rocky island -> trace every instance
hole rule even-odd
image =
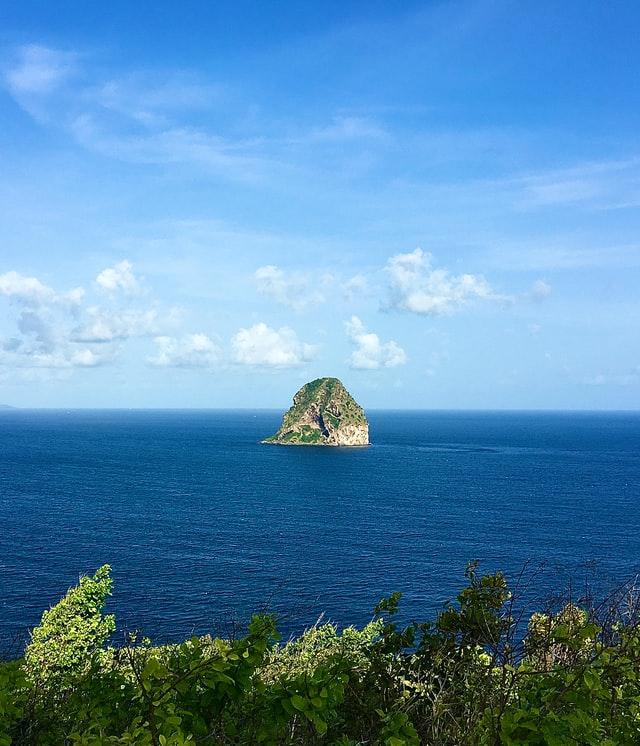
[[[282,424],[276,434],[261,442],[269,444],[336,446],[364,446],[369,444],[368,423],[363,409],[353,398],[338,378],[325,377],[308,382],[295,394],[291,408],[284,415]]]

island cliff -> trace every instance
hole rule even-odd
[[[295,394],[291,408],[285,413],[281,427],[276,434],[261,442],[270,444],[338,446],[363,446],[369,444],[368,423],[363,409],[357,403],[338,379],[326,377],[317,379],[306,384]]]

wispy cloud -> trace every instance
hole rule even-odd
[[[640,266],[640,245],[634,244],[619,246],[582,247],[576,244],[584,243],[585,239],[571,235],[564,238],[537,242],[512,240],[505,246],[492,248],[488,253],[488,262],[494,267],[513,271],[540,272],[544,271],[607,268],[612,269],[635,268]]]
[[[299,138],[297,142],[342,142],[350,140],[375,140],[385,138],[389,136],[385,128],[373,119],[356,116],[336,116],[331,123],[321,127],[314,127]]]
[[[413,203],[453,201],[460,207],[490,203],[492,208],[517,212],[546,210],[565,206],[591,210],[615,209],[640,203],[639,156],[580,163],[562,168],[528,170],[513,159],[532,134],[501,128],[444,128],[426,124],[404,132],[359,109],[318,112],[315,123],[307,115],[281,122],[276,130],[267,111],[258,116],[256,102],[245,99],[240,91],[230,92],[227,86],[182,70],[146,71],[128,69],[117,77],[105,75],[92,64],[90,55],[33,44],[20,47],[4,71],[4,84],[20,105],[35,116],[67,131],[79,145],[109,158],[137,164],[196,167],[216,176],[245,184],[290,183],[321,176],[326,185],[375,172],[383,175],[390,190],[411,193]],[[490,172],[497,155],[505,153],[503,175],[478,179],[476,167],[460,171],[459,164],[471,160]],[[415,174],[429,167],[458,164],[450,176],[445,168],[427,180]],[[252,135],[247,136],[246,120],[252,119]],[[205,117],[193,117],[193,112],[207,112]]]
[[[30,44],[19,48],[12,64],[5,69],[5,79],[8,87],[12,94],[22,102],[26,102],[24,97],[32,95],[47,95],[53,92],[73,75],[77,68],[78,55],[74,53],[58,50],[35,44]]]
[[[182,115],[186,112],[208,110],[219,104],[223,95],[223,86],[203,82],[192,75],[171,71],[164,75],[133,73],[99,83],[85,92],[86,99],[101,108],[133,120],[146,127],[160,127],[169,125],[174,117]]]
[[[551,296],[553,292],[552,286],[544,280],[540,279],[534,281],[528,294],[524,295],[535,301],[541,301]]]
[[[583,379],[583,383],[590,386],[611,386],[624,387],[640,385],[640,366],[638,366],[625,373],[599,373],[593,376],[588,376]]]
[[[47,121],[67,130],[79,145],[107,157],[139,164],[189,165],[198,167],[227,178],[249,183],[260,181],[269,172],[279,167],[273,158],[266,155],[259,141],[223,135],[206,126],[197,127],[185,121],[194,108],[210,108],[219,97],[220,86],[189,80],[188,76],[170,71],[163,77],[130,73],[119,79],[103,79],[80,66],[80,55],[38,45],[27,45],[19,49],[13,61],[4,71],[4,84],[20,106],[39,120]],[[74,78],[78,78],[73,91],[63,88]]]
[[[179,165],[191,165],[233,180],[248,183],[259,183],[276,164],[265,156],[253,153],[254,144],[250,142],[233,141],[190,126],[172,126],[161,129],[136,133],[117,131],[107,128],[104,122],[100,123],[95,114],[85,113],[74,118],[70,124],[71,131],[79,144],[102,155],[119,160],[140,164]]]
[[[298,311],[325,302],[325,296],[321,289],[324,286],[331,284],[332,279],[330,275],[324,274],[317,280],[313,278],[307,273],[296,273],[286,272],[277,266],[273,265],[266,265],[257,269],[254,275],[255,284],[259,293],[272,299],[281,304]]]
[[[629,193],[629,189],[638,194],[638,175],[640,171],[640,156],[624,159],[614,159],[583,163],[562,169],[554,169],[506,180],[521,190],[521,206],[530,209],[577,204],[596,207],[601,210],[610,202],[615,202],[622,196]]]

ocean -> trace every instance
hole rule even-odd
[[[321,617],[341,625],[366,623],[377,600],[397,589],[403,593],[401,618],[425,620],[463,587],[465,563],[477,558],[483,571],[505,570],[515,583],[524,567],[524,592],[540,603],[569,583],[576,594],[589,585],[602,593],[640,571],[640,413],[596,413],[397,411],[369,411],[372,446],[359,449],[267,446],[258,441],[278,429],[281,411],[97,411],[7,410],[0,412],[0,651],[19,651],[44,609],[57,601],[78,578],[105,563],[111,564],[116,590],[108,609],[117,615],[119,632],[138,629],[158,643],[206,632],[224,633],[258,609],[278,612],[285,635],[300,631]]]

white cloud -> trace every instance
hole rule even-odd
[[[71,337],[69,329],[70,325],[80,312],[85,289],[77,288],[65,293],[58,293],[35,277],[28,277],[11,270],[0,276],[0,294],[20,304],[23,308],[15,320],[19,336],[13,337],[5,342],[0,353],[0,366],[7,369],[68,369],[80,367],[94,367],[109,361],[112,350],[104,350],[99,353],[87,346],[78,346]]]
[[[305,275],[297,273],[287,273],[275,265],[267,265],[257,269],[253,276],[258,292],[272,299],[297,311],[302,310],[307,307],[320,304],[325,300],[323,293],[312,285],[311,279]],[[328,285],[333,280],[332,276],[328,275],[320,279],[319,285]]]
[[[342,288],[345,298],[350,301],[362,296],[368,292],[369,286],[367,278],[361,274],[356,274],[342,284]]]
[[[97,353],[94,350],[87,348],[77,349],[71,352],[68,358],[69,364],[74,367],[94,367],[102,364],[106,361],[106,357]]]
[[[91,307],[86,310],[89,317],[86,323],[73,329],[73,339],[78,342],[93,343],[102,343],[131,338],[157,335],[162,331],[162,327],[167,323],[167,319],[161,319],[157,309],[137,310],[124,310],[112,311],[97,307]]]
[[[83,303],[85,293],[82,287],[60,294],[37,278],[25,276],[13,271],[0,275],[0,294],[17,303],[21,308],[15,316],[16,334],[0,343],[0,367],[22,371],[30,369],[66,369],[94,367],[112,362],[120,350],[116,342],[133,338],[166,334],[181,320],[181,308],[162,310],[156,306],[138,309],[128,307],[129,295],[140,288],[129,261],[123,261],[100,272],[96,281],[97,287],[110,292],[110,302],[107,307],[95,306],[86,307]],[[182,341],[169,344],[159,342],[158,364],[164,364],[161,359],[163,353],[166,361],[173,355],[175,365],[200,364],[195,358],[212,359],[212,350],[203,340],[202,335],[192,335]]]
[[[53,302],[57,297],[54,290],[34,277],[27,277],[20,274],[15,271],[10,271],[0,276],[0,294],[7,296],[28,304],[38,305],[42,303]]]
[[[79,67],[79,54],[37,45],[27,45],[19,48],[13,63],[4,70],[4,83],[19,105],[39,121],[64,127],[81,146],[109,157],[136,163],[173,165],[180,164],[197,166],[239,181],[252,183],[261,179],[266,171],[279,164],[256,152],[262,149],[262,140],[226,139],[204,128],[197,128],[183,123],[186,115],[194,109],[211,107],[212,103],[220,100],[220,87],[204,83],[180,71],[157,74],[131,72],[118,79],[99,79],[91,69]],[[72,76],[78,79],[75,86],[64,86]]]
[[[41,315],[31,310],[24,310],[20,315],[17,322],[17,327],[21,334],[27,337],[33,336],[37,344],[37,348],[41,351],[46,352],[51,352],[55,347],[56,341],[53,327]]]
[[[405,364],[407,359],[406,353],[395,341],[381,342],[377,334],[367,331],[361,319],[354,315],[351,319],[345,322],[345,328],[348,338],[355,347],[350,357],[350,367],[357,369],[369,369],[390,368]]]
[[[422,315],[439,315],[452,313],[461,309],[473,300],[496,300],[505,301],[509,299],[495,293],[487,281],[480,275],[465,274],[451,275],[447,269],[432,269],[432,256],[418,248],[412,252],[395,255],[388,260],[386,270],[389,280],[389,307]]]
[[[66,345],[56,351],[44,352],[31,349],[23,351],[6,351],[0,352],[0,366],[11,368],[41,368],[60,369],[97,367],[111,361],[110,353],[99,353],[87,347],[80,348],[70,345]]]
[[[112,267],[106,268],[99,273],[96,278],[96,283],[103,289],[111,293],[115,293],[121,291],[127,294],[134,294],[140,291],[140,286],[138,281],[133,272],[133,265],[127,260],[123,260]]]
[[[21,336],[12,338],[3,344],[0,356],[0,366],[18,369],[33,368],[44,368],[59,369],[85,367],[94,367],[110,362],[113,356],[113,349],[105,347],[99,351],[90,345],[79,345],[69,332],[68,318],[54,307],[43,307],[36,309],[25,309],[17,318],[17,329]]]
[[[527,202],[531,206],[537,207],[552,206],[560,204],[584,202],[598,197],[601,192],[600,184],[596,181],[591,181],[583,179],[567,179],[546,183],[542,180],[538,183],[532,180],[528,186]]]
[[[139,311],[123,309],[119,310],[107,310],[96,307],[84,308],[83,303],[85,292],[81,287],[60,294],[35,277],[24,276],[13,270],[0,276],[0,294],[24,307],[15,319],[18,334],[1,345],[0,366],[13,369],[44,368],[64,369],[94,367],[110,362],[117,351],[112,344],[102,344],[97,349],[95,343],[112,343],[117,340],[160,333],[162,326],[171,316],[161,320],[156,309]],[[125,262],[100,274],[102,287],[132,289],[130,266]]]
[[[240,364],[280,368],[298,366],[313,359],[317,347],[299,341],[295,332],[290,327],[283,327],[277,330],[271,328],[264,323],[258,323],[249,328],[241,328],[232,339],[232,347],[235,361]]]
[[[531,297],[535,300],[542,300],[550,296],[553,291],[551,285],[545,281],[540,279],[533,283],[530,293]]]
[[[221,136],[189,126],[169,126],[146,130],[141,134],[133,134],[113,127],[109,121],[105,122],[99,112],[86,112],[75,117],[70,124],[71,133],[80,145],[107,157],[138,164],[160,164],[168,166],[191,165],[242,183],[256,183],[262,180],[268,168],[277,167],[277,163],[254,153],[260,143],[227,140]]]
[[[5,72],[5,80],[11,92],[17,97],[27,94],[47,94],[56,88],[73,73],[76,56],[72,53],[65,52],[38,45],[25,45],[18,50],[16,64]]]
[[[26,305],[35,306],[50,304],[56,304],[72,306],[78,305],[83,301],[85,290],[79,287],[65,293],[59,294],[35,277],[27,277],[13,270],[0,275],[0,294],[13,299]]]
[[[68,304],[72,306],[76,306],[81,304],[85,297],[85,291],[83,287],[77,287],[60,296],[61,301]]]
[[[158,353],[147,359],[150,364],[160,367],[205,368],[210,368],[218,364],[221,358],[222,352],[218,345],[207,335],[200,333],[186,335],[180,338],[161,336],[154,338]]]
[[[625,159],[593,161],[562,169],[556,169],[527,176],[512,180],[523,188],[523,206],[531,208],[543,208],[551,206],[581,204],[599,205],[600,209],[616,209],[622,206],[618,198],[636,194],[638,157]],[[623,198],[622,207],[626,204]]]
[[[149,127],[166,126],[170,123],[169,115],[177,112],[209,108],[215,103],[219,103],[221,96],[221,90],[219,86],[204,84],[190,76],[177,72],[161,75],[132,73],[118,79],[112,79],[99,84],[88,93],[88,98],[95,101],[99,106]]]

